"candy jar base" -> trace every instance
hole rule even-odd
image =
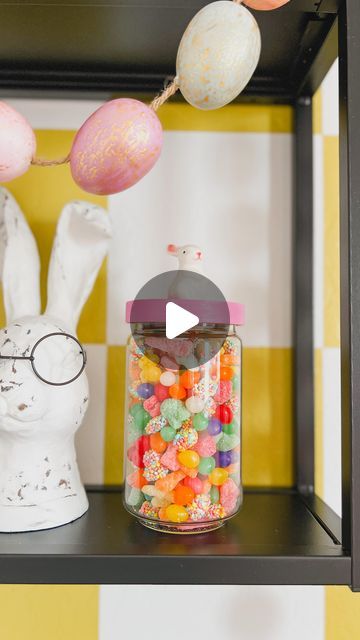
[[[124,501],[124,506],[127,511],[137,519],[140,524],[149,529],[163,533],[186,535],[191,535],[207,533],[221,528],[224,524],[238,513],[241,507],[241,503],[233,513],[225,518],[215,520],[178,524],[173,522],[165,521],[148,517],[144,518],[135,511],[128,507]]]

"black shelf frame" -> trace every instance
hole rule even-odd
[[[240,99],[251,102],[287,103],[293,106],[295,115],[294,156],[293,284],[294,416],[296,482],[293,488],[247,490],[242,511],[222,528],[206,535],[177,537],[146,530],[131,518],[121,506],[121,488],[89,488],[90,510],[81,520],[55,530],[23,534],[0,534],[0,581],[4,583],[92,583],[305,584],[344,584],[360,592],[360,179],[360,0],[292,0],[280,10],[257,16],[264,36],[271,34],[273,18],[294,30],[294,46],[280,71],[270,49],[265,47],[265,54],[258,71]],[[313,151],[312,98],[338,54],[340,63],[340,236],[342,424],[342,520],[314,493],[314,369],[313,310]],[[51,57],[23,62],[21,45],[13,63],[2,56],[0,38],[0,96],[65,97],[107,97],[128,92],[149,97],[174,75],[173,65],[159,63],[153,50],[146,68],[117,66],[106,60],[97,66],[89,59],[77,64]],[[171,24],[171,9],[186,18],[205,4],[206,0],[156,0],[142,0],[141,4],[120,0],[58,0],[5,2],[0,1],[0,11],[9,22],[14,8],[37,11],[47,19],[51,10],[85,10],[94,17],[98,11],[117,10],[126,18],[128,10],[164,9],[163,30]],[[13,39],[15,51],[18,43],[15,19]],[[283,33],[276,32],[276,37],[281,41]]]

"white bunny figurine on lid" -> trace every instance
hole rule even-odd
[[[0,272],[2,278],[7,327],[0,331],[0,532],[13,532],[37,530],[55,527],[76,520],[88,510],[88,500],[79,475],[73,436],[83,421],[89,399],[88,380],[85,372],[86,352],[76,338],[76,328],[81,310],[91,291],[99,269],[107,252],[111,234],[108,216],[100,207],[83,202],[72,202],[65,206],[59,220],[49,268],[47,308],[44,314],[40,315],[39,257],[35,241],[28,225],[14,198],[4,189],[0,189]]]

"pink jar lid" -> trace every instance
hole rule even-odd
[[[231,324],[239,326],[244,325],[245,321],[245,308],[243,304],[235,302],[226,301],[227,307],[227,317],[224,319],[224,303],[220,301],[208,301],[202,300],[180,299],[149,299],[143,300],[139,299],[126,302],[126,322],[138,323],[165,323],[166,313],[166,303],[173,302],[199,317],[199,323],[218,324]]]

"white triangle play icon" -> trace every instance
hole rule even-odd
[[[190,329],[196,326],[199,322],[199,318],[195,315],[185,309],[174,303],[170,302],[166,304],[166,337],[169,339],[173,339]]]

